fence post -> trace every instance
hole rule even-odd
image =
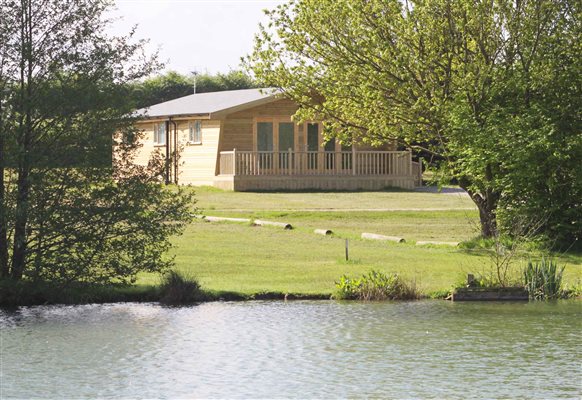
[[[356,152],[355,145],[356,144],[352,143],[352,173],[355,177],[357,169],[356,168]]]
[[[236,148],[234,148],[233,151],[233,168],[232,166],[233,175],[237,176],[237,165],[236,152]]]

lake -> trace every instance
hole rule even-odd
[[[373,303],[319,301],[290,301],[220,302],[174,308],[151,304],[124,303],[100,305],[23,307],[16,310],[0,310],[0,398],[289,398],[341,398],[352,397],[413,398],[580,398],[582,394],[582,301],[503,303],[456,303],[426,300],[413,302]]]

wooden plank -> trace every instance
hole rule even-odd
[[[529,297],[528,292],[522,287],[506,287],[504,288],[459,288],[454,291],[451,297],[452,301],[528,301]]]

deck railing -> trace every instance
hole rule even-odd
[[[292,151],[280,152],[262,152],[240,151],[234,150],[220,153],[220,175],[229,175],[259,176],[266,175],[355,175],[378,176],[409,176],[418,174],[419,167],[418,163],[412,161],[411,151],[353,151],[331,152],[296,152]]]

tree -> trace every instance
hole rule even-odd
[[[269,12],[269,28],[261,27],[253,52],[246,60],[248,67],[262,84],[280,88],[284,94],[302,105],[296,117],[301,120],[322,119],[328,131],[345,141],[380,143],[396,138],[401,144],[437,155],[442,176],[455,178],[469,194],[479,209],[482,235],[489,238],[497,233],[499,210],[511,210],[503,216],[529,208],[530,200],[519,190],[524,190],[541,205],[547,195],[552,196],[554,213],[566,206],[579,204],[574,195],[581,190],[575,164],[580,162],[580,81],[579,6],[576,2],[537,0],[452,1],[448,0],[424,1],[376,0],[364,2],[352,0],[296,0],[280,6]],[[560,218],[572,228],[567,240],[580,239],[580,211],[575,211]],[[566,186],[573,190],[567,195],[562,191]],[[547,228],[556,221],[549,216]]]
[[[146,79],[142,82],[132,83],[132,93],[138,107],[145,107],[192,94],[196,85],[196,93],[200,93],[253,88],[257,87],[256,83],[247,75],[240,71],[231,71],[226,74],[220,73],[213,75],[207,73],[194,76],[186,76],[171,70],[165,74]]]
[[[171,192],[157,183],[146,168],[135,166],[131,162],[139,135],[133,128],[132,105],[128,98],[127,84],[147,75],[159,66],[156,59],[143,56],[143,42],[132,42],[131,35],[124,37],[109,37],[104,33],[107,22],[102,15],[111,4],[107,1],[73,0],[51,0],[43,1],[22,0],[0,3],[0,136],[0,278],[47,280],[63,283],[78,282],[131,282],[139,271],[162,271],[172,263],[164,255],[170,235],[179,233],[190,217],[191,195],[182,190]],[[115,135],[116,156],[111,158]]]

